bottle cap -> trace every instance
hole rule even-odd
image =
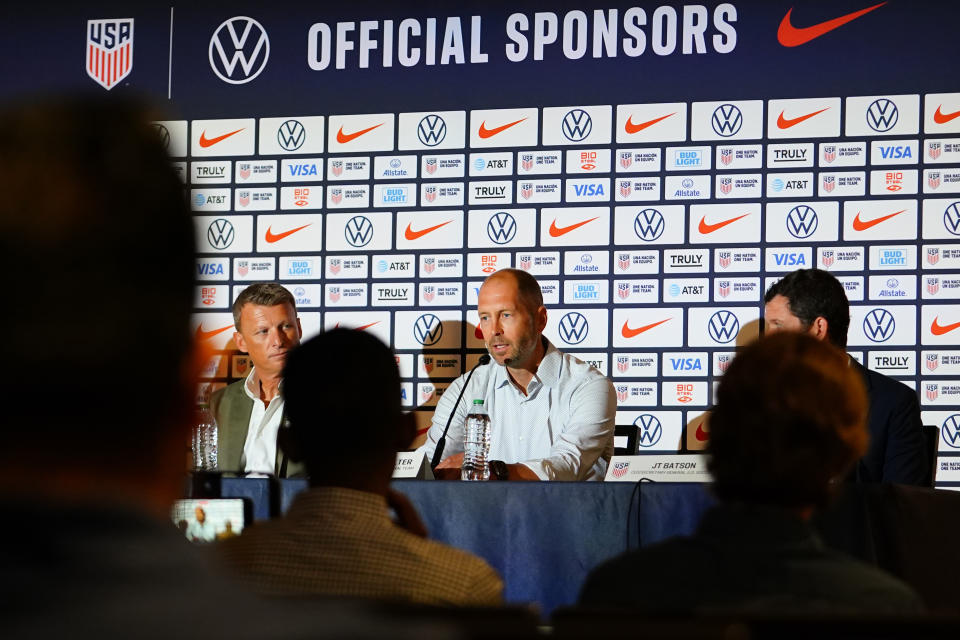
[[[482,399],[474,399],[473,402],[474,405],[482,405],[484,404],[484,400]]]

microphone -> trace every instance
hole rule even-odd
[[[475,371],[479,366],[488,364],[491,359],[490,354],[482,354],[477,363],[470,371],[451,410],[442,435],[438,442],[433,456],[431,462],[431,469],[435,469],[440,462],[445,445],[445,439],[459,403]]]

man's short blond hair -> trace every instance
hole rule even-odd
[[[509,268],[499,270],[487,277],[484,284],[488,282],[506,278],[512,278],[517,287],[519,297],[523,305],[528,311],[532,315],[536,314],[537,310],[543,305],[543,300],[542,291],[538,282],[532,275],[527,272],[522,270]]]
[[[241,331],[241,316],[243,307],[248,304],[260,306],[274,306],[288,303],[296,315],[295,300],[291,292],[281,285],[274,283],[255,283],[244,289],[233,304],[232,310],[236,331]]]

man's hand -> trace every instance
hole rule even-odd
[[[386,497],[388,506],[392,508],[397,516],[397,525],[411,533],[423,538],[428,538],[428,532],[421,518],[407,496],[392,489],[389,489]]]
[[[434,470],[435,478],[442,480],[459,480],[461,476],[461,470],[464,454],[460,453],[447,457],[441,461]]]

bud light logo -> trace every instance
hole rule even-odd
[[[569,140],[573,142],[578,142],[582,141],[588,137],[592,130],[592,118],[587,112],[581,109],[574,109],[565,114],[562,124],[562,131],[564,136]]]
[[[818,226],[818,217],[816,211],[812,208],[806,205],[799,205],[792,208],[789,212],[786,219],[786,224],[788,232],[794,237],[798,239],[804,239],[810,237],[816,230]]]
[[[661,422],[654,416],[650,414],[642,414],[635,419],[633,424],[638,427],[638,446],[646,448],[654,446],[660,441],[663,431]]]
[[[647,242],[651,242],[656,240],[662,236],[665,228],[665,220],[661,212],[653,208],[648,208],[639,212],[635,218],[634,225],[634,231],[638,238]]]
[[[422,118],[418,125],[417,132],[420,142],[426,146],[435,146],[441,143],[445,138],[447,131],[447,127],[443,118],[438,115],[432,114]]]
[[[941,429],[941,438],[949,447],[956,449],[960,449],[960,414],[955,414],[948,417],[943,423]]]
[[[743,121],[742,111],[734,105],[730,104],[725,104],[716,108],[713,113],[711,120],[712,128],[716,134],[725,137],[729,137],[737,134],[742,127]]]
[[[510,242],[515,238],[517,230],[517,224],[513,216],[505,212],[498,212],[489,219],[486,226],[487,234],[491,241],[497,244],[505,244]]]
[[[895,103],[888,99],[878,99],[871,103],[866,112],[866,120],[871,129],[878,132],[886,132],[893,128],[897,123],[899,114],[898,108]]]
[[[413,328],[414,337],[421,345],[428,346],[436,344],[442,336],[443,330],[442,322],[435,314],[424,314],[417,318]]]
[[[571,345],[579,344],[585,340],[589,332],[589,324],[585,316],[578,312],[569,312],[562,317],[559,323],[559,333],[564,342]]]
[[[349,244],[357,248],[365,246],[371,241],[373,234],[373,226],[369,219],[364,216],[355,216],[348,220],[344,228],[344,232],[345,238]]]
[[[862,323],[864,333],[869,340],[876,343],[884,342],[888,340],[893,336],[895,329],[895,321],[893,315],[885,309],[875,309],[868,312]]]
[[[708,331],[711,338],[716,342],[722,344],[727,344],[734,340],[737,336],[740,329],[739,320],[735,314],[726,310],[722,310],[714,313],[710,318],[708,322]]]

